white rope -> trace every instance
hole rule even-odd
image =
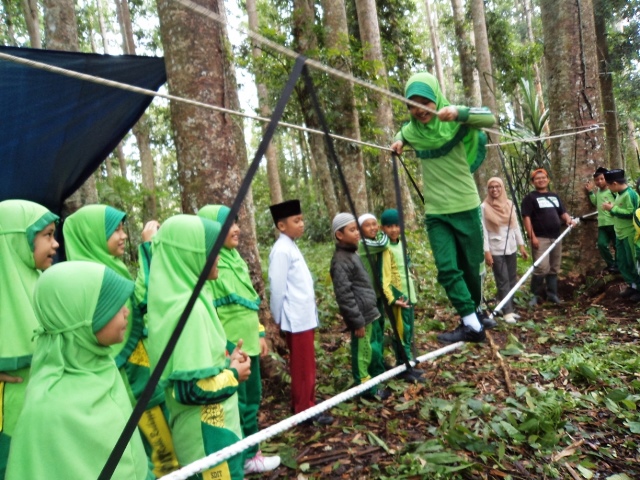
[[[507,142],[503,142],[495,144],[490,144],[484,145],[487,147],[502,146],[514,144],[519,143],[525,143],[549,140],[563,137],[572,136],[576,136],[580,134],[598,130],[603,129],[603,128],[600,124],[597,124],[586,127],[576,127],[574,131],[569,133],[552,135],[548,136],[534,137],[526,137],[511,141]]]
[[[183,103],[219,112],[242,117],[265,123],[270,122],[269,118],[229,109],[211,104],[174,95],[166,94],[124,83],[55,66],[0,52],[0,59],[20,64],[73,78],[79,79],[93,83],[145,95]],[[532,142],[567,136],[575,135],[602,128],[598,124],[582,130],[571,133],[552,136],[522,138],[509,142],[494,144],[487,144],[486,147],[492,147],[517,143]],[[389,147],[385,147],[372,143],[335,134],[328,134],[334,139],[384,151],[392,152]],[[319,135],[324,135],[323,131],[281,121],[277,124],[283,127]],[[494,132],[499,135],[506,136],[499,132]],[[181,2],[184,0],[175,0]]]
[[[225,448],[192,463],[164,477],[160,480],[185,480],[198,473],[217,465],[251,447],[269,439],[316,415],[325,411],[353,397],[366,392],[372,387],[397,375],[407,369],[404,363],[362,384],[345,391],[323,402],[241,440]],[[417,362],[411,361],[411,366],[442,356],[463,346],[465,342],[458,342],[426,354],[417,358]]]

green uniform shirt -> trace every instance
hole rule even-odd
[[[620,192],[615,199],[613,207],[610,212],[613,218],[613,223],[616,236],[620,240],[636,234],[633,223],[633,216],[638,207],[638,195],[634,190],[629,187],[627,187],[624,191]]]
[[[409,271],[408,284],[407,286],[407,276],[405,270],[405,259],[402,248],[402,244],[399,240],[396,244],[389,242],[389,247],[394,257],[399,273],[401,280],[402,290],[405,295],[408,295],[412,304],[416,304],[416,298],[414,282]]]
[[[598,214],[597,217],[599,227],[614,225],[614,221],[610,212],[602,208],[602,204],[606,202],[614,203],[615,199],[613,194],[610,189],[598,189],[589,192],[589,198],[591,202],[597,209]]]

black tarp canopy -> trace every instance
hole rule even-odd
[[[0,201],[11,198],[32,200],[59,214],[63,203],[98,167],[132,127],[152,101],[153,97],[123,90],[0,59]],[[0,52],[156,91],[166,80],[163,58],[134,56],[115,56],[9,47],[0,47]]]

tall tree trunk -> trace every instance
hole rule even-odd
[[[627,131],[629,142],[628,153],[625,157],[625,159],[629,159],[635,165],[640,164],[640,152],[636,136],[634,123],[631,118],[627,118]],[[623,162],[622,168],[626,168],[626,166]]]
[[[542,0],[540,4],[544,34],[545,56],[547,67],[550,115],[549,121],[552,132],[593,125],[600,122],[601,110],[593,8],[591,0],[582,0],[578,2],[559,2],[555,0]],[[586,213],[592,208],[584,198],[583,180],[591,177],[596,166],[604,163],[603,138],[599,130],[588,133],[556,139],[551,142],[552,184],[565,203],[568,211],[574,216]],[[570,242],[564,242],[574,262],[572,266],[576,271],[584,271],[589,263],[586,259],[595,254],[593,241],[595,227],[586,222],[573,234]]]
[[[471,0],[471,10],[473,22],[478,70],[479,72],[480,87],[482,100],[482,105],[488,107],[497,117],[498,113],[495,92],[495,85],[493,81],[493,74],[491,57],[489,47],[485,18],[484,0]],[[489,178],[500,175],[501,171],[498,147],[492,147],[487,149],[487,155],[482,167],[478,171],[479,180],[482,186],[486,185]],[[491,138],[492,143],[500,143],[500,136],[492,133]]]
[[[268,146],[265,154],[267,166],[267,175],[269,184],[270,200],[272,204],[282,203],[283,198],[278,166],[277,152],[272,141]],[[258,96],[258,103],[261,117],[271,117],[271,111],[268,99],[268,89],[261,76],[259,68],[262,52],[258,44],[252,43],[252,56],[255,63],[254,72]],[[259,27],[259,22],[256,4],[256,0],[246,0],[246,6],[248,17],[249,29],[258,33]],[[266,125],[262,124],[263,135],[266,130]]]
[[[40,23],[39,12],[37,4],[37,0],[22,0],[22,7],[27,28],[29,35],[31,48],[35,48],[42,49],[42,43],[40,29]]]
[[[172,126],[174,132],[178,166],[178,178],[181,189],[182,208],[185,213],[193,213],[203,206],[210,203],[230,205],[236,196],[246,170],[247,156],[241,120],[231,115],[172,101],[170,105]],[[226,30],[223,26],[185,8],[172,0],[157,0],[161,39],[163,44],[169,89],[173,95],[188,98],[238,111],[239,107],[236,77]],[[250,194],[245,199],[239,218],[243,237],[239,250],[248,264],[253,284],[260,296],[264,299],[265,292],[256,237],[253,200]],[[224,16],[224,5],[222,0],[205,0],[199,4]],[[261,312],[263,320],[268,316],[268,302],[263,300]]]
[[[464,91],[465,96],[468,100],[468,105],[477,107],[481,105],[481,96],[478,78],[478,74],[474,67],[475,61],[472,50],[472,43],[466,23],[464,5],[463,0],[451,0],[455,34]]]
[[[329,55],[328,62],[331,66],[348,74],[352,74],[352,69],[346,11],[344,0],[322,0],[324,14],[325,42]],[[334,79],[331,84],[333,102],[332,113],[332,128],[335,133],[343,136],[360,140],[360,134],[359,115],[357,110],[353,83],[339,79]],[[367,188],[363,154],[360,146],[341,141],[335,141],[335,145],[356,210],[359,215],[368,211]]]
[[[608,164],[610,168],[621,168],[622,157],[618,137],[618,124],[616,104],[614,95],[607,36],[606,13],[607,3],[603,0],[593,0],[598,61],[599,67],[599,76],[605,124],[606,144],[606,150],[608,157]]]
[[[145,112],[131,130],[136,138],[136,142],[140,156],[140,164],[143,192],[143,205],[142,218],[144,222],[149,220],[158,218],[155,179],[155,167],[153,155],[151,150],[150,129],[150,124],[148,116]],[[131,55],[136,55],[135,43],[128,0],[116,0],[116,6],[117,16],[121,32],[123,53]],[[121,161],[121,169],[126,179],[126,163]],[[125,159],[123,154],[119,159]]]
[[[329,218],[333,218],[338,212],[339,208],[335,186],[332,179],[325,147],[325,140],[321,135],[310,134],[308,139],[310,145],[311,153],[314,157],[318,177],[321,186],[321,190],[328,212]],[[302,54],[317,51],[317,39],[314,32],[314,15],[313,4],[308,0],[294,0],[294,17],[293,34],[297,51]],[[296,89],[300,102],[305,123],[309,128],[320,129],[320,125],[311,103],[310,93],[304,84]]]
[[[382,50],[379,26],[375,0],[355,0],[357,14],[364,59],[376,66],[373,77],[377,79],[377,85],[385,89],[389,88],[387,73]],[[372,91],[370,96],[377,106],[376,113],[376,123],[379,133],[375,141],[380,145],[387,146],[391,144],[395,133],[394,128],[393,110],[389,97]],[[384,201],[387,208],[396,204],[391,162],[390,164],[388,152],[381,152],[379,156],[380,176],[381,174]],[[410,225],[415,224],[415,207],[404,176],[400,174],[401,184],[401,191],[406,223]]]
[[[52,50],[79,51],[78,39],[77,24],[73,0],[43,0],[44,10],[46,48]],[[65,201],[64,210],[63,214],[69,214],[74,212],[84,205],[97,203],[98,199],[95,178],[92,174],[80,188]]]
[[[446,97],[446,85],[440,55],[440,46],[439,44],[437,27],[431,12],[430,0],[424,0],[427,19],[427,23],[431,40],[432,54],[435,66],[435,72],[442,92]]]

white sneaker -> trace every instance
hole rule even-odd
[[[512,313],[511,315],[512,315],[514,319],[518,320],[522,317],[520,315],[516,313]]]
[[[516,323],[516,319],[514,314],[512,313],[508,313],[503,316],[503,320],[507,323],[510,324],[514,324]]]
[[[279,456],[264,457],[260,451],[252,458],[246,460],[244,466],[244,473],[247,474],[268,472],[274,470],[280,465],[281,461]]]

